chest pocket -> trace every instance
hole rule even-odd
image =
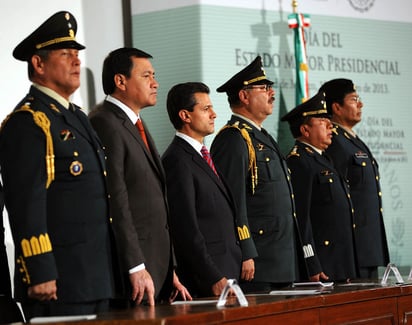
[[[347,176],[349,180],[351,185],[361,184],[364,180],[365,175],[366,171],[366,168],[370,168],[369,163],[370,165],[370,159],[369,161],[368,157],[366,153],[361,155],[359,154],[355,154],[352,158],[352,164],[351,168],[349,168]]]
[[[339,181],[334,173],[325,170],[320,172],[317,177],[318,189],[318,191],[316,191],[315,196],[316,197],[318,202],[331,202],[333,199],[333,190],[332,190],[334,186],[339,186],[337,182]]]
[[[266,147],[262,145],[258,144],[255,148],[257,162],[258,172],[259,181],[277,181],[281,179],[282,173],[282,169],[280,165],[279,157],[277,156],[275,152]]]

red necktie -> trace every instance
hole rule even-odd
[[[144,127],[140,118],[139,118],[136,123],[136,125],[141,137],[147,148],[148,150],[149,148],[149,147],[146,136],[145,132]]]
[[[203,157],[206,161],[210,167],[214,172],[218,177],[218,175],[214,165],[212,158],[206,146],[202,146],[201,151]]]

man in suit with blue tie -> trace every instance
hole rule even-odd
[[[170,211],[170,224],[177,262],[177,272],[181,280],[195,296],[199,297],[203,296],[220,295],[225,287],[228,279],[239,279],[242,261],[242,255],[236,232],[235,222],[236,215],[234,202],[230,193],[222,178],[217,172],[209,153],[204,143],[204,138],[214,132],[214,121],[216,117],[209,95],[209,89],[205,84],[198,82],[188,82],[173,86],[167,96],[167,110],[171,121],[176,130],[176,135],[164,154],[162,158],[166,173]]]

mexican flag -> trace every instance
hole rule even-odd
[[[296,96],[295,98],[296,102],[296,106],[307,100],[309,97],[308,70],[307,54],[306,49],[306,42],[304,32],[304,28],[310,26],[310,16],[306,14],[294,13],[288,15],[288,24],[290,29],[291,27],[294,31],[294,46],[295,52],[296,74]]]

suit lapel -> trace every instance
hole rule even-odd
[[[231,198],[226,188],[224,183],[222,181],[214,172],[202,156],[188,143],[184,140],[176,136],[174,140],[176,144],[182,147],[186,153],[190,156],[194,163],[204,170],[205,172],[213,181],[219,188],[231,203]]]
[[[161,177],[162,181],[165,181],[165,176],[159,155],[157,151],[153,140],[145,125],[144,121],[142,121],[144,125],[147,138],[151,151],[149,151],[142,139],[137,128],[131,121],[128,116],[124,113],[122,109],[118,107],[114,104],[108,101],[105,101],[105,104],[114,114],[121,122],[121,123],[127,131],[141,147],[147,159],[157,173]]]

